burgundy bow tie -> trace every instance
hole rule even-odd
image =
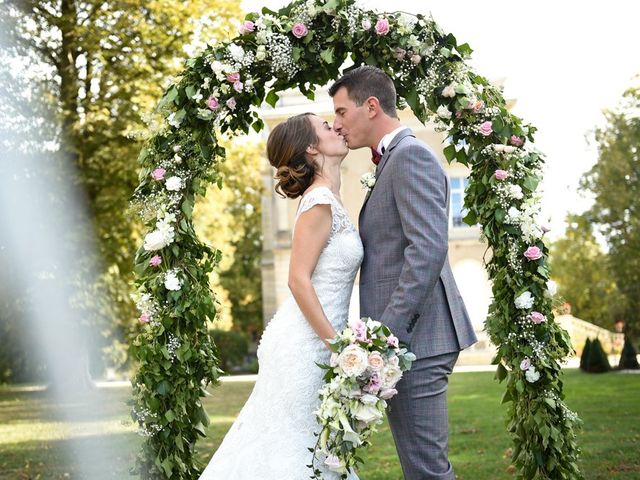
[[[374,164],[378,166],[379,162],[382,157],[382,156],[377,150],[372,147],[371,146],[371,151],[372,157],[371,159]]]

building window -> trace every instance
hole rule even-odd
[[[451,227],[468,227],[468,225],[463,222],[463,218],[467,215],[467,211],[464,207],[464,191],[468,183],[468,179],[461,177],[455,177],[450,179],[451,187],[450,216]]]

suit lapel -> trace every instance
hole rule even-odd
[[[411,129],[407,128],[398,133],[393,139],[390,144],[386,149],[379,162],[376,168],[375,174],[376,184],[379,177],[390,156],[392,151],[400,142],[404,138],[408,136],[415,137]],[[361,215],[375,187],[375,183],[374,185],[367,193],[361,209],[360,214]]]

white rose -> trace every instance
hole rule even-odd
[[[452,98],[456,96],[455,88],[453,84],[452,84],[445,87],[442,92],[442,96],[445,97]]]
[[[352,413],[353,413],[355,418],[367,424],[377,421],[382,419],[383,415],[375,406],[371,405],[367,405],[359,404],[355,409]]]
[[[522,189],[519,185],[510,185],[509,188],[509,196],[514,199],[519,200],[517,199],[522,199],[524,195]]]
[[[243,48],[238,45],[232,43],[228,46],[228,50],[231,56],[236,62],[240,62],[244,59],[245,53],[243,49]]]
[[[528,309],[532,307],[534,303],[534,298],[529,291],[526,291],[520,295],[515,299],[514,303],[517,309]]]
[[[370,394],[364,394],[360,399],[361,402],[366,405],[376,405],[378,401],[378,400],[377,396]]]
[[[449,110],[446,105],[443,105],[439,106],[436,112],[436,113],[440,118],[448,120],[452,117],[452,113]]]
[[[508,209],[507,215],[506,222],[510,224],[515,224],[519,223],[522,214],[518,208],[513,206]]]
[[[347,376],[356,377],[362,374],[366,369],[368,365],[368,355],[366,351],[357,345],[352,344],[346,347],[340,354],[338,359],[338,363],[340,367]]]
[[[547,291],[548,295],[552,297],[556,295],[557,293],[557,284],[554,280],[550,280],[548,281],[547,282]]]
[[[176,176],[171,176],[173,177],[168,178],[165,183],[166,189],[170,191],[178,191],[182,189],[183,185],[182,179],[180,177]]]
[[[516,147],[508,145],[504,145],[503,148],[504,153],[509,153],[507,154],[513,153],[516,151]]]
[[[381,375],[382,385],[382,389],[389,389],[393,388],[402,377],[402,371],[396,366],[389,364],[383,368]]]
[[[162,249],[170,243],[168,236],[164,233],[158,230],[154,230],[146,235],[144,241],[144,249],[147,251],[153,251]]]
[[[166,290],[176,291],[180,290],[181,286],[181,281],[177,276],[175,272],[167,272],[164,283]]]
[[[531,383],[535,383],[540,377],[540,373],[536,371],[535,367],[531,366],[525,373],[526,380]]]

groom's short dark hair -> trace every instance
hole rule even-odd
[[[363,105],[367,98],[372,96],[377,98],[383,111],[390,117],[397,118],[396,105],[396,90],[393,81],[385,72],[378,68],[367,65],[363,65],[348,72],[338,79],[329,89],[329,94],[332,98],[340,88],[345,87],[349,98],[359,106]]]

